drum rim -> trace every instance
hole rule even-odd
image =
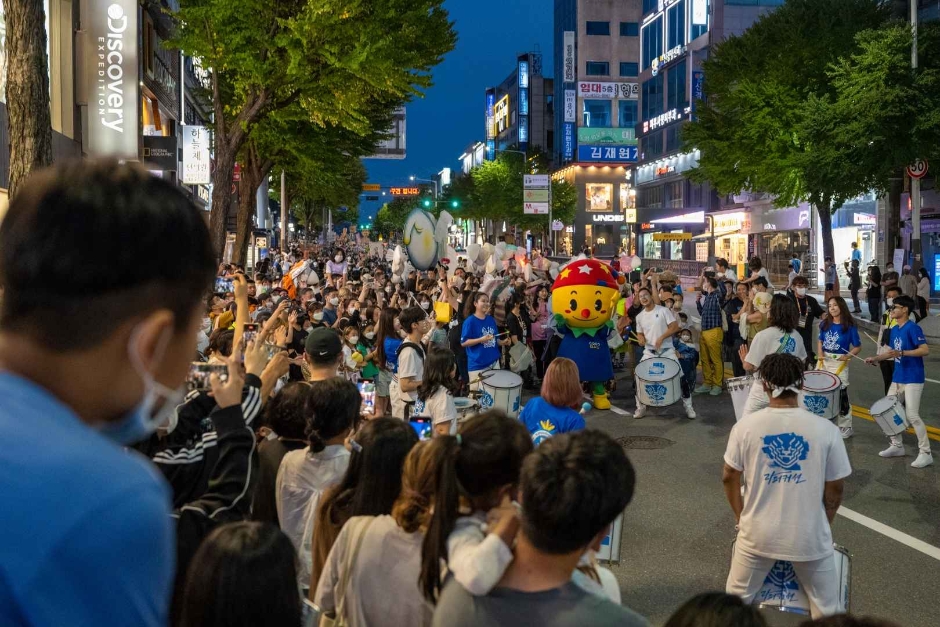
[[[639,380],[652,383],[660,383],[665,381],[669,381],[682,376],[682,370],[679,362],[671,359],[665,358],[649,357],[651,358],[642,359],[634,369],[634,376]],[[674,365],[677,369],[676,373],[669,377],[659,380],[644,379],[638,371],[639,366],[645,362],[654,360],[659,359],[664,362],[667,361]]]
[[[893,408],[899,405],[904,406],[899,403],[898,395],[888,395],[876,401],[872,405],[869,412],[873,415],[885,413],[889,408]],[[874,410],[875,406],[882,401],[886,400],[889,399],[894,399],[889,407],[884,410],[876,412]]]
[[[523,381],[522,377],[517,373],[513,372],[510,370],[492,370],[494,374],[480,380],[480,384],[483,386],[487,386],[496,389],[513,389],[522,385]],[[499,385],[493,382],[493,379],[496,373],[504,373],[499,377],[503,378],[508,375],[517,378],[519,382],[515,382],[511,385]]]
[[[802,390],[807,392],[824,393],[830,392],[841,387],[841,379],[833,373],[827,371],[817,370],[811,370],[804,373],[804,380]],[[825,375],[831,379],[832,383],[832,387],[822,388],[808,388],[806,382],[807,376],[811,374],[815,376],[821,376]]]

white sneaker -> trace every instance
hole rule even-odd
[[[646,413],[646,406],[641,404],[637,403],[637,409],[633,412],[633,416],[636,420],[644,417]]]
[[[683,403],[685,408],[686,414],[689,419],[696,419],[697,415],[693,407],[691,398],[683,398]]]
[[[933,464],[933,458],[931,453],[919,453],[915,461],[911,465],[911,467],[916,468],[923,468],[932,464]]]
[[[854,429],[851,427],[840,427],[840,432],[843,440],[851,438],[854,434]]]
[[[905,450],[903,446],[896,446],[891,444],[888,448],[878,453],[883,458],[900,457],[905,456]]]

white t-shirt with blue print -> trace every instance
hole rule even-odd
[[[833,552],[831,531],[823,505],[824,482],[842,479],[851,474],[851,467],[839,429],[831,422],[800,408],[772,408],[768,407],[742,418],[732,429],[724,458],[727,465],[743,473],[746,487],[736,546],[756,555],[779,560],[810,561],[824,558]]]

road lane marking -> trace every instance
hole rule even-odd
[[[844,517],[911,548],[928,556],[940,561],[940,549],[880,522],[855,511],[842,505],[838,510],[838,514]]]
[[[622,416],[631,417],[633,416],[633,414],[623,409],[611,404],[610,411]],[[592,409],[597,409],[593,407],[593,401],[592,397],[586,394],[583,394],[583,398],[587,401],[592,402]],[[605,411],[603,410],[596,410],[599,411]]]

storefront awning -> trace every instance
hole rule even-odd
[[[715,232],[714,237],[718,238],[741,233],[741,229],[736,229],[729,231],[723,231]],[[709,231],[705,233],[692,238],[693,241],[697,241],[706,240],[712,237],[712,235]]]

